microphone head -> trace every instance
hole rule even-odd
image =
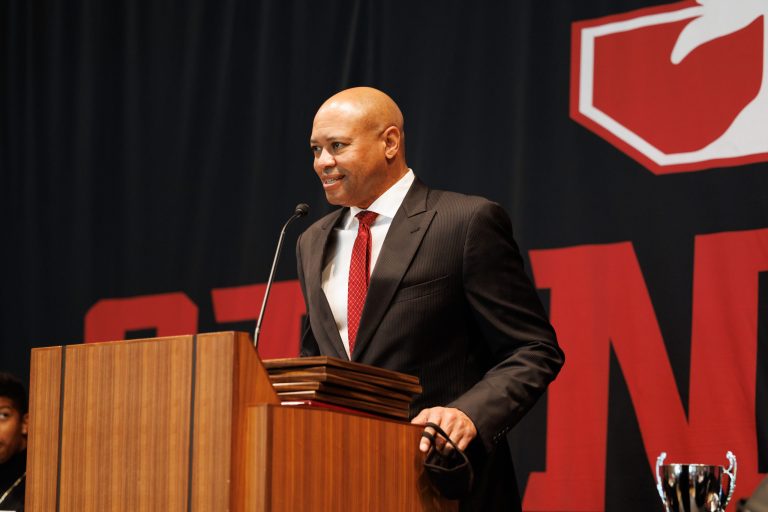
[[[297,217],[302,217],[308,214],[309,209],[309,205],[308,205],[304,203],[299,203],[295,208],[294,215],[299,216]]]

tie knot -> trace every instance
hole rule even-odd
[[[368,211],[360,211],[356,216],[361,226],[370,227],[378,215],[376,212]]]

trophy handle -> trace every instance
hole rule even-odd
[[[735,455],[729,450],[726,455],[726,456],[730,464],[728,468],[724,470],[724,474],[729,475],[729,491],[726,499],[723,505],[723,510],[727,506],[731,499],[734,492],[735,488],[737,469],[737,463]]]
[[[667,455],[666,452],[662,452],[658,457],[656,463],[656,469],[657,491],[662,501],[665,505],[666,509],[666,499],[663,491],[660,472],[660,468],[664,461]]]

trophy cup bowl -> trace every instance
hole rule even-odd
[[[657,460],[656,467],[657,489],[665,508],[666,512],[720,512],[724,511],[732,496],[735,488],[737,465],[736,459],[732,452],[728,451],[726,456],[730,464],[727,470],[723,466],[698,464],[663,464],[667,452],[661,453]],[[727,492],[723,485],[723,478],[726,474],[728,478]]]

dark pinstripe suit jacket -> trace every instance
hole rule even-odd
[[[497,443],[505,438],[506,432],[528,411],[560,369],[564,359],[551,326],[534,289],[524,271],[522,258],[513,237],[509,218],[500,206],[483,198],[430,189],[416,179],[391,224],[371,278],[352,360],[420,376],[424,392],[412,405],[412,416],[425,407],[440,405],[459,408],[473,420],[486,453],[493,452]],[[301,342],[301,356],[324,355],[348,358],[322,287],[322,274],[334,228],[346,210],[341,208],[316,222],[300,236],[297,245],[298,273],[310,320]]]

